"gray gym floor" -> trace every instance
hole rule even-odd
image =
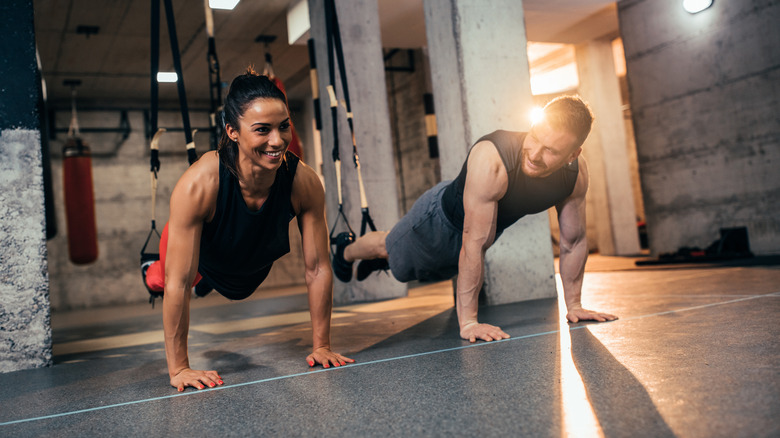
[[[162,342],[161,305],[53,314],[54,367],[0,374],[0,436],[450,436],[583,436],[780,437],[780,266],[721,267],[687,266],[635,268],[632,260],[593,256],[585,278],[584,305],[619,315],[621,319],[607,323],[563,324],[555,298],[480,309],[481,320],[499,325],[513,337],[499,342],[470,344],[459,339],[449,283],[418,286],[404,299],[337,307],[334,312],[333,331],[334,348],[358,361],[346,367],[310,369],[304,360],[311,342],[304,288],[265,290],[246,302],[231,303],[215,294],[193,301],[189,354],[194,367],[218,370],[226,384],[215,389],[179,393],[169,386]]]

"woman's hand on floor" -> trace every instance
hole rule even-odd
[[[328,347],[321,347],[314,350],[306,359],[307,362],[311,368],[317,364],[322,364],[323,368],[329,368],[331,365],[336,367],[344,365],[348,363],[354,363],[355,361],[340,354],[332,352]]]
[[[170,379],[170,384],[180,392],[184,391],[185,388],[189,386],[199,389],[203,389],[207,387],[213,388],[218,385],[222,385],[223,381],[216,371],[212,370],[208,371],[198,370],[193,370],[189,368],[185,368]]]

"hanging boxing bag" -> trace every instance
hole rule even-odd
[[[63,149],[63,181],[69,255],[70,260],[75,264],[85,264],[93,262],[97,259],[98,252],[94,196],[91,163],[91,156],[89,147],[78,137],[69,137]]]

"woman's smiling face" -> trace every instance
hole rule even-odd
[[[243,114],[239,119],[239,130],[234,129],[231,125],[226,125],[226,130],[231,139],[238,144],[239,160],[248,160],[254,165],[270,170],[276,170],[280,165],[292,137],[292,129],[288,110],[285,103],[277,99],[269,98],[259,98],[250,102]]]

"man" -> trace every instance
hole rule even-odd
[[[543,120],[533,125],[529,133],[498,131],[481,138],[473,147],[456,180],[442,182],[422,195],[403,219],[389,232],[372,232],[356,240],[351,233],[342,233],[335,238],[336,251],[333,263],[334,273],[343,282],[350,282],[354,260],[363,260],[358,266],[358,280],[362,280],[374,270],[389,268],[398,281],[423,280],[445,280],[458,274],[456,302],[461,338],[474,342],[478,339],[489,341],[508,338],[508,334],[496,326],[477,321],[478,297],[483,281],[485,252],[505,229],[523,216],[556,207],[560,226],[560,268],[567,310],[567,320],[574,323],[582,320],[613,321],[616,316],[581,308],[581,291],[585,262],[588,255],[586,236],[585,197],[588,186],[588,169],[584,158],[580,158],[581,147],[590,131],[593,118],[588,106],[579,97],[565,96],[554,99],[545,106]]]

